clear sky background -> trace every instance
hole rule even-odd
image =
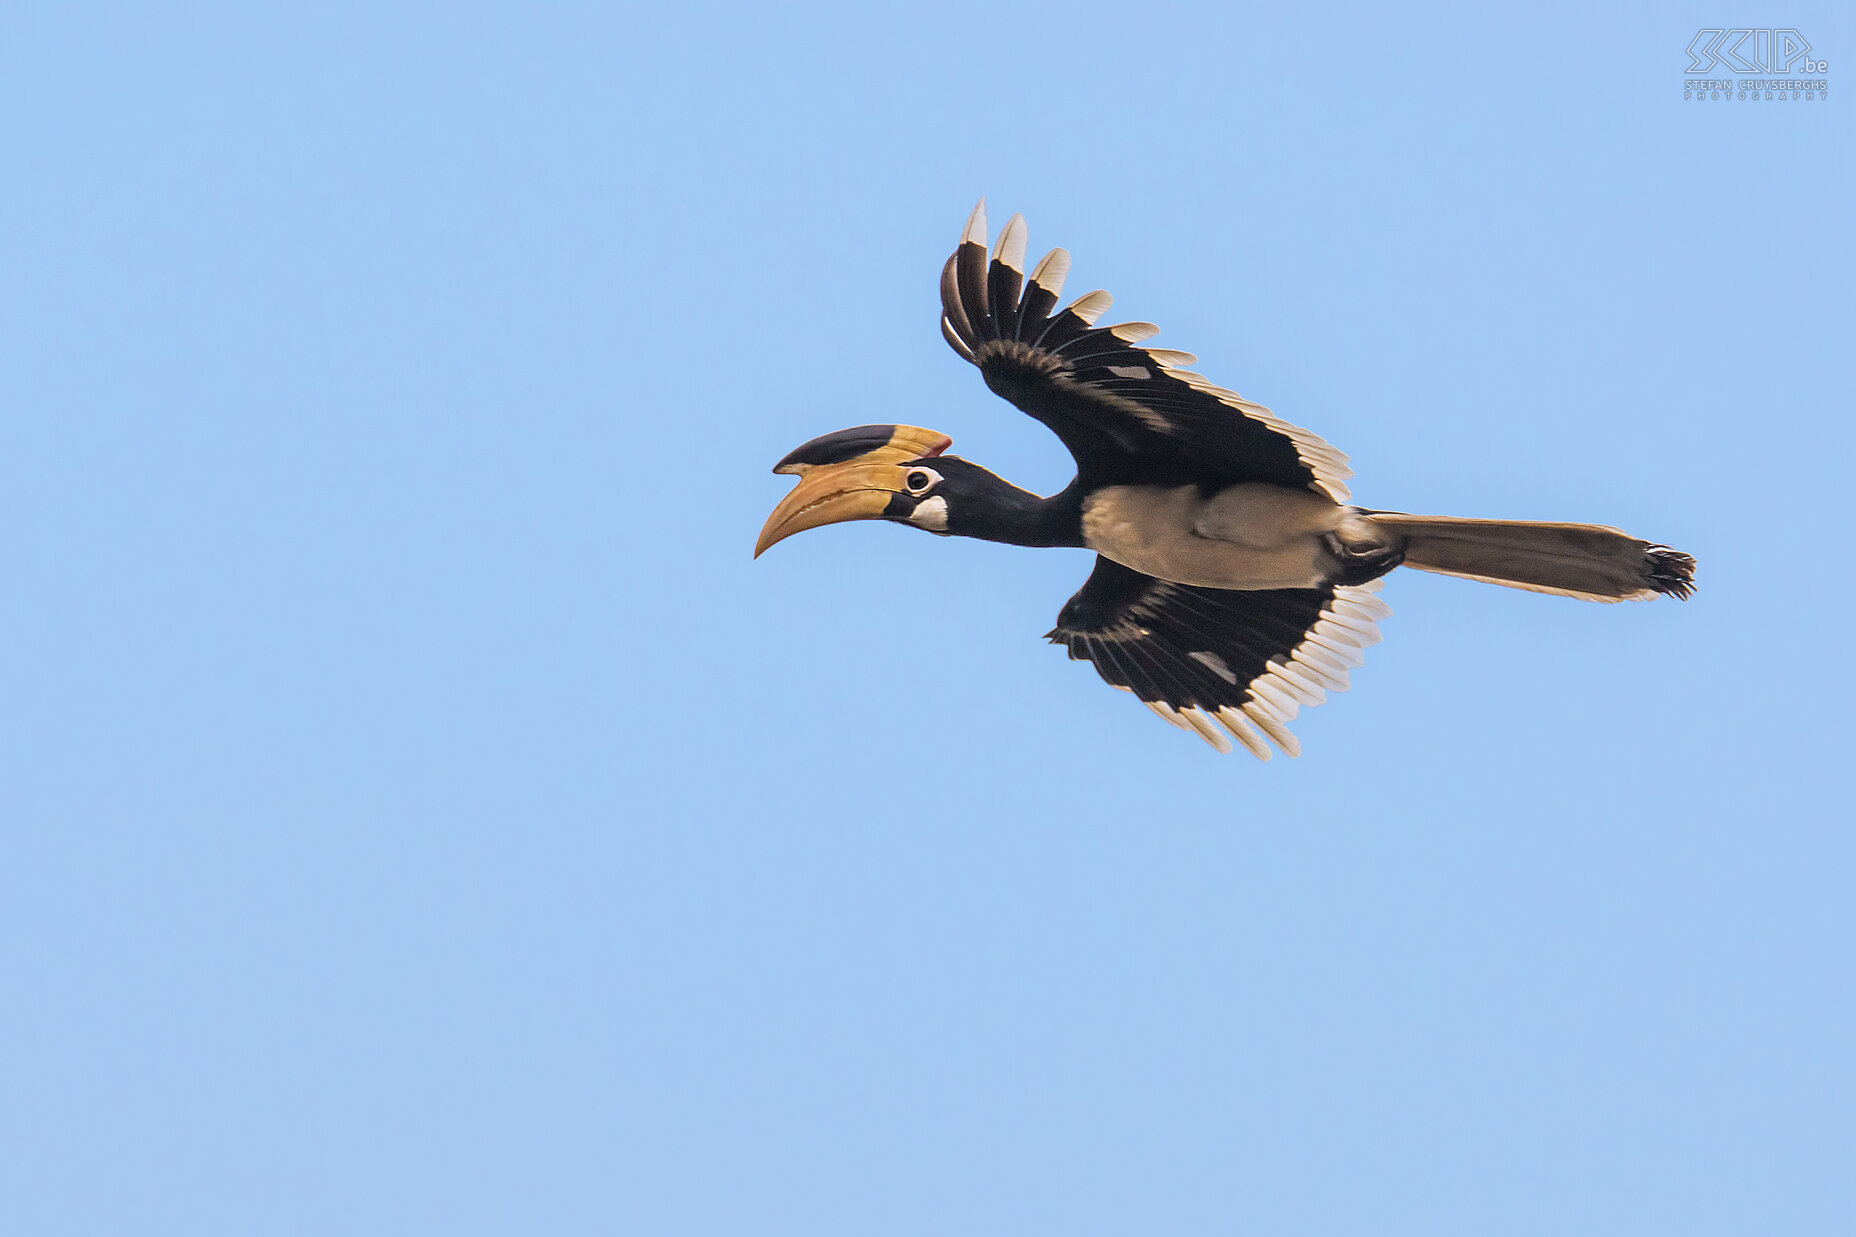
[[[0,1229],[15,1234],[229,1234],[1840,1234],[1856,1231],[1856,852],[1850,812],[1853,128],[1849,101],[1683,102],[1684,49],[1704,24],[1795,25],[1846,84],[1856,49],[1847,7],[1593,6],[1519,20],[1484,6],[1428,11],[1101,5],[1010,6],[62,5],[13,2],[0,29]],[[841,426],[893,420],[951,432],[961,453],[1046,492],[1070,476],[1059,444],[988,391],[936,332],[938,270],[977,197],[1074,254],[1073,291],[1104,287],[1208,373],[1351,453],[1362,503],[1437,513],[1610,522],[1698,555],[1697,598],[1605,608],[1401,571],[1383,592],[1396,611],[1351,692],[1302,717],[1300,761],[1215,756],[1039,641],[1090,561],[861,524],[809,533],[749,561],[787,449]]]

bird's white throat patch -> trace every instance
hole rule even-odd
[[[948,525],[948,512],[946,498],[939,496],[934,496],[920,502],[908,518],[910,522],[930,531],[944,533]]]

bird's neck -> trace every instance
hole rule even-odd
[[[969,505],[956,525],[951,525],[948,531],[957,535],[1027,547],[1082,547],[1082,491],[1076,482],[1048,499],[994,477],[989,483],[981,501]]]

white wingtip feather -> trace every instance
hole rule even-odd
[[[1279,663],[1273,662],[1268,673],[1273,680],[1279,680],[1283,689],[1291,694],[1305,707],[1317,707],[1326,701],[1325,686],[1308,670],[1292,660],[1287,660]]]
[[[1327,608],[1331,612],[1341,609],[1356,608],[1365,615],[1366,622],[1375,623],[1393,615],[1393,608],[1373,592],[1349,587],[1335,589],[1335,598]],[[1381,581],[1375,580],[1373,584],[1377,585]]]
[[[1301,751],[1299,741],[1278,718],[1274,716],[1258,702],[1252,701],[1242,705],[1242,711],[1276,743],[1286,755],[1292,758],[1300,756]]]
[[[1054,298],[1059,297],[1070,267],[1070,255],[1063,248],[1054,248],[1041,259],[1032,273],[1031,279]]]
[[[1301,705],[1291,693],[1276,680],[1280,677],[1267,672],[1258,676],[1249,686],[1249,691],[1254,698],[1268,702],[1285,722],[1292,721],[1297,717]]]
[[[1326,690],[1334,692],[1347,692],[1350,686],[1344,667],[1336,665],[1324,665],[1316,654],[1311,653],[1307,645],[1300,645],[1291,654],[1292,662],[1299,670],[1316,681]]]
[[[1252,754],[1261,761],[1269,761],[1272,757],[1271,749],[1251,727],[1242,715],[1228,707],[1219,709],[1217,718],[1229,732]]]
[[[1216,750],[1223,754],[1231,751],[1231,743],[1224,733],[1216,727],[1202,710],[1197,708],[1190,708],[1182,711],[1182,715],[1199,735]]]
[[[1188,729],[1187,725],[1179,716],[1176,710],[1163,702],[1143,700],[1142,703],[1163,720],[1180,729]]]
[[[1365,664],[1364,653],[1356,646],[1346,644],[1321,631],[1321,624],[1317,624],[1315,629],[1310,630],[1305,636],[1305,642],[1319,645],[1330,657],[1343,663],[1348,669],[1359,668]]]
[[[987,241],[987,221],[985,212],[986,200],[983,195],[972,211],[962,236],[962,243],[976,243],[985,248]]]
[[[1069,310],[1088,325],[1093,326],[1114,302],[1111,294],[1102,290],[1095,290],[1080,298],[1070,306]]]
[[[1008,267],[1022,274],[1025,267],[1025,256],[1028,239],[1028,230],[1021,214],[1014,214],[1002,230],[993,256]]]

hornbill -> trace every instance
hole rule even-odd
[[[947,454],[949,436],[906,425],[866,425],[817,437],[786,455],[772,471],[800,479],[764,524],[754,554],[802,530],[850,520],[886,519],[938,533],[1033,547],[1083,547],[1098,553],[1092,575],[1062,609],[1048,638],[1175,725],[1228,752],[1230,735],[1262,760],[1271,756],[1265,737],[1293,757],[1300,745],[1286,724],[1347,682],[1390,610],[1374,593],[1397,565],[1539,592],[1605,602],[1692,593],[1693,557],[1606,526],[1425,517],[1350,505],[1347,458],[1324,440],[1188,370],[1192,355],[1143,345],[1159,328],[1142,322],[1096,327],[1113,298],[1096,290],[1055,312],[1070,256],[1055,248],[1024,275],[1027,233],[1020,215],[1007,222],[989,256],[983,198],[941,274],[942,332],[954,351],[979,368],[988,387],[1052,430],[1075,458],[1077,477],[1051,498],[1024,491],[974,463]]]

